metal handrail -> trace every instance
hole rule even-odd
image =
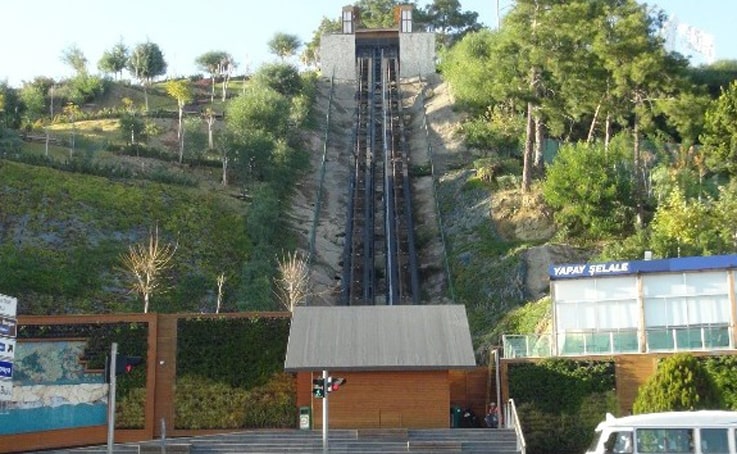
[[[502,423],[505,428],[514,428],[517,441],[517,452],[520,454],[526,454],[526,443],[514,401],[511,397],[505,404],[504,417]]]

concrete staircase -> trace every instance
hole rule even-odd
[[[430,453],[469,453],[518,454],[514,430],[508,429],[389,429],[363,430],[330,430],[328,440],[328,452],[333,453]],[[137,443],[115,444],[114,454],[175,454],[278,453],[323,453],[322,433],[318,431],[290,430],[258,430],[206,436],[169,439],[164,443],[160,440]],[[45,451],[46,454],[70,454],[75,453],[106,454],[106,445],[65,450]]]

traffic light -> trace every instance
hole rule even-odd
[[[142,363],[142,357],[138,356],[130,356],[119,354],[117,353],[115,363],[116,375],[120,375],[130,373],[134,368]],[[106,367],[106,377],[109,383],[110,381],[110,362],[108,356]]]
[[[131,372],[135,366],[140,365],[143,359],[139,356],[127,356],[118,354],[116,360],[116,374],[118,375]]]
[[[327,382],[327,392],[331,392],[336,391],[344,384],[348,382],[347,381],[346,379],[342,377],[328,377]]]
[[[322,378],[316,378],[318,379],[313,379],[313,388],[312,392],[314,397],[317,398],[324,398],[325,396],[325,380]]]

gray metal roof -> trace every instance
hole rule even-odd
[[[298,307],[294,310],[285,362],[285,371],[340,369],[338,370],[400,370],[451,369],[475,367],[476,363],[465,309],[464,305],[400,305],[389,306]]]

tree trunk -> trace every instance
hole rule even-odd
[[[177,138],[181,140],[182,132],[182,126],[183,108],[182,104],[179,105],[178,114],[178,121]]]
[[[214,102],[215,90],[215,82],[216,78],[214,73],[212,73],[211,76],[212,80],[211,87],[211,106]]]
[[[605,151],[608,151],[611,138],[611,115],[607,114],[605,122],[605,139],[604,143]]]
[[[145,105],[145,109],[147,113],[149,109],[149,105],[147,93],[147,87],[148,83],[146,82],[144,82],[143,86]]]
[[[602,103],[600,100],[595,110],[595,112],[591,122],[586,142],[590,144],[593,140],[595,128]]]
[[[208,146],[210,149],[214,149],[213,130],[214,121],[215,119],[213,114],[210,114],[207,119],[208,129]]]
[[[533,167],[537,175],[542,175],[543,167],[544,139],[544,124],[540,114],[539,109],[536,108],[534,118],[535,137],[534,150],[534,158]]]
[[[230,72],[227,72],[225,76],[222,86],[222,101],[225,102],[227,97],[227,89],[229,82],[230,76]]]
[[[74,122],[72,122],[72,129],[70,143],[70,159],[72,159],[75,148],[75,131]]]
[[[227,174],[228,162],[228,158],[227,156],[223,156],[222,161],[222,185],[227,187],[228,183]]]
[[[527,116],[525,140],[523,159],[523,167],[521,187],[522,192],[525,193],[529,192],[531,185],[533,156],[532,158],[533,150],[533,116],[532,114],[533,106],[532,102],[528,102],[527,107]]]
[[[184,135],[183,133],[181,137],[179,140],[179,164],[181,164],[183,163],[184,143]]]
[[[634,173],[635,183],[634,181],[635,200],[637,209],[636,218],[636,225],[641,228],[644,224],[644,175],[640,153],[639,128],[639,124],[638,115],[635,113],[633,129],[633,155]]]

